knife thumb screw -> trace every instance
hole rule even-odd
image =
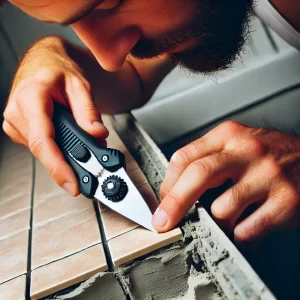
[[[125,181],[121,178],[115,175],[112,175],[107,178],[103,183],[101,187],[102,187],[102,191],[104,195],[107,199],[111,201],[116,202],[120,201],[124,199],[128,191],[128,187]]]

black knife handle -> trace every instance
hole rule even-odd
[[[59,104],[54,105],[53,123],[55,128],[55,141],[63,153],[67,161],[73,169],[78,179],[81,193],[88,198],[92,198],[94,195],[98,185],[98,179],[95,177],[76,162],[76,160],[86,163],[90,159],[91,155],[87,148],[94,154],[98,161],[103,167],[105,169],[111,172],[115,172],[121,168],[125,168],[125,157],[123,153],[117,150],[103,147],[99,145],[99,142],[79,127],[71,113],[66,108]]]

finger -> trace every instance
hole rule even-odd
[[[230,177],[234,169],[239,167],[238,162],[234,161],[228,154],[214,154],[198,160],[197,160],[188,166],[188,167],[183,173],[172,189],[162,201],[158,209],[155,213],[152,221],[153,225],[157,231],[162,232],[167,231],[174,227],[184,216],[190,208],[201,196],[206,190],[220,185]]]
[[[245,174],[236,184],[225,192],[214,201],[211,208],[212,213],[216,220],[225,227],[229,229],[233,229],[239,217],[241,216],[248,206],[258,201],[265,200],[267,196],[269,188],[268,182],[264,176],[260,176],[257,174],[257,170],[253,171],[251,170],[250,172]]]
[[[184,171],[192,162],[205,156],[207,156],[213,153],[220,152],[224,149],[227,138],[235,129],[239,124],[235,122],[230,121],[222,124],[212,130],[205,135],[201,138],[189,144],[178,151],[173,155],[170,161],[166,174],[164,181],[161,185],[160,194],[161,200],[168,194]]]
[[[280,194],[274,195],[266,201],[249,216],[243,220],[235,227],[234,232],[234,237],[236,242],[240,244],[259,242],[265,237],[276,230],[291,227],[291,220],[297,208],[298,201],[288,201],[292,199],[288,194],[286,188],[285,191]]]
[[[18,131],[18,130],[11,125],[5,120],[4,119],[3,126],[3,130],[9,137],[14,143],[20,144],[26,146],[27,146],[27,142],[26,141],[23,137]]]
[[[83,79],[73,76],[67,82],[66,88],[66,92],[70,108],[76,121],[81,128],[87,132],[95,137],[105,139],[108,135],[108,130],[104,125],[101,118],[100,114],[95,105],[91,95],[90,89],[87,82],[86,84]]]
[[[58,185],[62,187],[73,196],[75,196],[79,194],[77,179],[70,166],[66,162],[62,153],[53,139],[55,130],[52,123],[51,114],[53,110],[53,100],[50,98],[48,90],[46,89],[38,89],[27,91],[27,97],[30,92],[30,101],[28,101],[26,106],[20,104],[20,110],[23,114],[27,129],[28,137],[28,147],[36,158],[41,162]]]

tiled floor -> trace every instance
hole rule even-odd
[[[6,137],[2,136],[0,132],[0,228],[0,299],[13,300],[25,299],[25,281],[27,270],[28,244],[29,234],[32,176],[32,157],[24,148],[13,143]]]
[[[12,279],[11,280],[0,285],[0,293],[1,299],[10,300],[25,300],[25,292],[26,280],[26,276],[24,275],[19,276],[19,277]]]
[[[52,263],[36,269],[31,274],[31,294],[33,299],[37,299],[61,290],[81,281],[85,280],[96,274],[107,270],[107,267],[105,257],[103,250],[102,244],[98,244],[77,253],[75,253],[63,259],[55,261]]]
[[[45,296],[90,277],[98,272],[108,270],[107,266],[100,234],[99,226],[92,201],[82,196],[73,198],[67,194],[64,190],[57,186],[45,169],[39,162],[36,162],[36,169],[34,199],[33,216],[33,222],[31,276],[31,297],[36,298]]]
[[[73,198],[57,185],[40,162],[35,161],[35,181],[33,195],[31,252],[31,277],[30,294],[33,299],[38,299],[84,280],[99,272],[108,271],[108,266],[106,260],[98,222],[93,201],[82,196]],[[29,151],[10,142],[6,139],[1,141],[0,160],[0,299],[25,299],[25,292],[30,221],[33,173],[33,161]],[[115,266],[125,263],[183,238],[179,228],[165,234],[158,234],[143,228],[105,206],[98,202],[108,245]],[[106,126],[110,129],[110,135],[108,139],[108,147],[115,148],[122,151],[125,155],[128,174],[149,206],[153,213],[157,207],[158,202],[154,193],[145,176],[134,159],[111,126],[108,119],[104,118]]]

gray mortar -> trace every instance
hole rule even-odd
[[[102,273],[95,276],[80,285],[71,293],[52,299],[101,300],[188,300],[210,300],[275,299],[265,285],[257,276],[242,256],[212,220],[203,208],[197,210],[200,216],[194,221],[187,221],[183,227],[184,240],[167,247],[158,250],[144,257],[138,259],[119,268],[113,273]]]
[[[82,283],[76,288],[71,292],[64,295],[58,296],[54,296],[50,299],[55,299],[64,300],[68,299],[79,300],[87,300],[85,299],[94,300],[126,300],[126,295],[123,291],[122,287],[117,277],[112,273],[99,273],[88,280]]]
[[[157,251],[150,256],[141,261],[136,261],[128,266],[120,267],[119,271],[126,285],[130,299],[137,300],[159,300],[194,299],[209,300],[226,299],[221,290],[216,283],[213,277],[204,267],[203,263],[199,261],[194,261],[192,251],[190,251],[190,246],[182,243],[178,243],[167,249],[161,249]],[[193,266],[195,265],[198,270]]]

